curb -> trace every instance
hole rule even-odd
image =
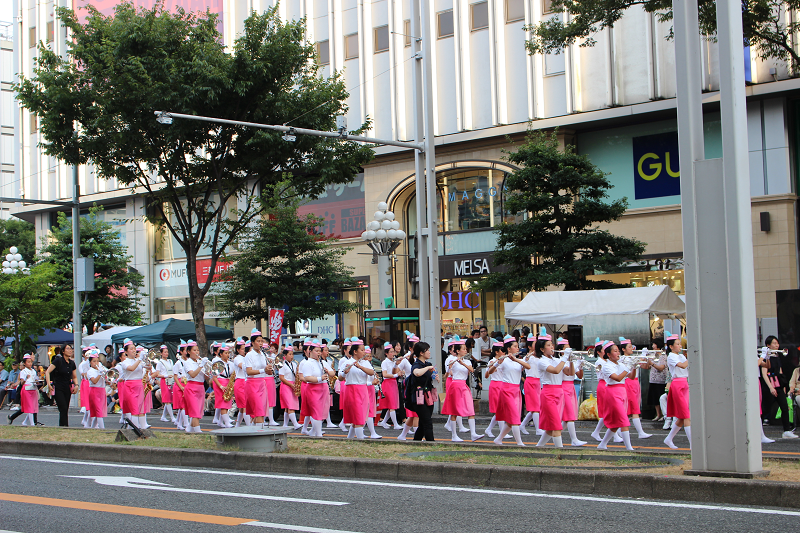
[[[405,482],[418,484],[431,483],[480,487],[644,499],[688,501],[721,504],[752,505],[766,501],[775,502],[777,507],[800,509],[800,483],[608,472],[570,471],[537,468],[426,462],[424,468],[408,468],[410,461],[237,452],[192,449],[154,448],[104,444],[85,444],[43,441],[0,440],[0,453],[7,454],[118,463],[126,463],[249,471]]]

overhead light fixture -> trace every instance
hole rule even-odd
[[[173,121],[173,118],[167,113],[163,112],[158,115],[156,120],[161,124],[167,125],[171,125]]]

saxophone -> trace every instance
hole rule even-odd
[[[299,378],[295,375],[295,379],[293,387],[293,392],[296,397],[300,397],[301,393],[301,382]]]
[[[234,395],[234,383],[236,378],[235,374],[229,378],[228,383],[223,391],[223,400],[226,402],[230,402]]]
[[[153,390],[153,385],[150,381],[150,375],[149,370],[143,369],[143,379],[142,377],[143,390],[144,396]],[[160,357],[159,353],[154,349],[150,349],[147,353],[143,360],[144,365],[150,364],[148,365],[154,366],[157,361]]]

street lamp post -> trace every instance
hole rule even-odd
[[[395,215],[392,211],[388,211],[388,205],[384,202],[380,202],[374,215],[374,219],[367,224],[367,230],[362,233],[362,238],[377,255],[379,275],[378,281],[380,305],[382,309],[386,308],[386,302],[393,297],[392,289],[391,258],[400,244],[406,237],[406,233],[400,229],[400,223],[395,219]]]
[[[2,262],[2,273],[7,274],[14,274],[19,273],[30,274],[30,269],[27,267],[27,263],[23,260],[22,255],[18,253],[17,247],[13,246],[9,248],[10,253],[5,255],[5,261]]]

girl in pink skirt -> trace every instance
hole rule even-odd
[[[688,358],[683,354],[679,334],[672,335],[669,331],[665,332],[667,348],[669,352],[667,363],[672,379],[668,395],[667,406],[667,416],[675,418],[670,433],[664,441],[670,448],[674,449],[678,448],[672,441],[682,426],[686,434],[691,450],[691,438],[688,375]]]
[[[201,433],[199,422],[203,415],[204,411],[205,389],[204,384],[206,376],[204,369],[204,362],[200,358],[199,347],[195,341],[189,340],[187,343],[189,357],[184,363],[184,367],[187,379],[184,389],[184,401],[186,414],[190,421],[185,430],[188,433]]]
[[[375,371],[371,378],[368,379],[368,412],[366,422],[366,426],[370,433],[369,439],[380,439],[383,437],[375,431],[374,421],[377,413],[377,395],[379,391],[380,377]],[[365,354],[364,365],[368,365],[374,369],[372,365],[372,351],[370,346],[365,345]]]
[[[568,341],[562,338],[558,338],[556,344],[557,350],[563,350],[563,355],[561,358],[565,365],[562,371],[562,387],[564,395],[564,406],[562,414],[562,428],[566,428],[569,433],[572,446],[582,446],[588,443],[578,439],[576,434],[575,421],[577,420],[578,408],[578,402],[574,384],[576,377],[580,380],[583,376],[583,369],[579,364],[576,368],[575,362],[570,360],[571,352]]]
[[[607,384],[600,376],[602,372],[602,366],[606,360],[603,351],[603,346],[604,342],[597,338],[596,339],[594,350],[596,370],[597,381],[596,398],[596,402],[598,418],[598,422],[594,432],[590,435],[599,442],[602,440],[600,432],[604,426],[604,403]]]
[[[224,397],[224,392],[228,385],[231,379],[235,379],[235,372],[233,363],[230,359],[230,345],[223,343],[219,346],[218,357],[218,362],[222,362],[225,366],[224,370],[218,375],[212,375],[212,379],[214,392],[215,408],[220,410],[220,416],[218,422],[219,426],[225,428],[234,427],[228,412],[232,406],[233,398],[226,401]]]
[[[179,351],[176,362],[173,367],[173,376],[174,380],[172,392],[173,392],[173,405],[177,412],[175,418],[175,422],[177,429],[182,430],[186,428],[184,392],[186,380],[184,363],[186,359],[186,341],[181,340],[179,347]]]
[[[536,446],[543,448],[552,437],[555,447],[562,448],[563,444],[561,435],[562,425],[562,416],[564,396],[562,382],[562,371],[565,365],[564,361],[555,357],[555,348],[550,335],[543,334],[538,337],[534,348],[539,358],[537,362],[541,376],[542,389],[540,397],[541,403],[540,429],[545,431]]]
[[[326,419],[329,412],[328,400],[329,392],[328,378],[329,374],[320,360],[322,352],[320,343],[315,339],[308,338],[309,348],[308,352],[309,358],[303,361],[298,368],[298,377],[305,385],[302,394],[302,403],[307,406],[308,411],[311,422],[311,430],[308,436],[319,437],[323,435],[322,424]]]
[[[130,339],[125,339],[124,344],[125,353],[127,358],[120,363],[125,371],[124,395],[122,399],[124,403],[123,410],[132,421],[139,427],[145,427],[144,412],[145,403],[144,398],[144,389],[142,381],[145,372],[151,370],[150,363],[138,356],[136,351],[136,347]]]
[[[22,385],[20,404],[20,412],[26,415],[22,423],[23,426],[35,426],[34,414],[38,414],[39,406],[39,390],[37,386],[37,374],[33,367],[33,357],[29,354],[25,354],[23,358],[23,369],[20,371],[19,380]]]
[[[267,399],[266,380],[267,376],[272,374],[273,368],[262,351],[264,340],[259,330],[255,329],[251,332],[251,340],[252,348],[245,358],[244,364],[247,375],[247,390],[248,412],[256,425],[264,426],[264,420],[267,410]]]
[[[297,380],[297,364],[294,360],[293,350],[290,344],[284,351],[284,363],[279,371],[280,387],[280,402],[285,411],[283,428],[288,426],[290,420],[294,430],[300,429],[301,427],[297,420],[295,413],[299,408],[299,403],[298,398],[294,392],[294,387]]]
[[[240,336],[236,341],[235,346],[236,354],[233,360],[236,376],[236,380],[234,384],[234,396],[238,412],[235,427],[239,427],[243,419],[246,425],[251,425],[251,419],[248,413],[247,384],[247,373],[244,365],[246,353],[245,348],[245,342]]]
[[[496,343],[493,347],[493,353],[497,358],[496,364],[486,371],[488,376],[494,374],[493,381],[497,396],[497,407],[496,416],[497,420],[503,422],[502,430],[493,443],[502,445],[502,439],[511,431],[518,446],[524,446],[519,429],[522,404],[520,389],[520,383],[523,369],[530,369],[530,364],[517,357],[519,350],[518,343],[514,337],[506,335],[503,343]]]
[[[627,414],[631,419],[633,425],[637,431],[639,439],[646,439],[652,436],[644,431],[641,422],[641,389],[638,377],[638,367],[634,365],[629,376],[625,381],[628,404]],[[623,337],[619,337],[620,343],[620,348],[623,356],[632,356],[636,347],[632,343],[632,341]]]
[[[341,357],[338,362],[337,371],[339,390],[339,408],[343,412],[346,394],[346,377],[343,371],[345,367],[351,363],[349,355],[352,342],[347,338],[342,345],[341,350]],[[340,422],[339,427],[343,432],[347,433],[348,429],[344,422],[344,417]]]
[[[598,446],[599,450],[606,450],[608,443],[617,430],[621,429],[621,436],[627,450],[632,451],[634,450],[631,444],[629,429],[630,424],[627,415],[627,392],[624,381],[630,376],[631,371],[624,365],[619,363],[620,353],[619,347],[608,340],[603,346],[604,354],[607,359],[603,366],[601,377],[607,384],[605,395],[604,423],[608,429]]]
[[[362,441],[365,437],[363,431],[369,408],[368,389],[374,389],[370,383],[375,372],[371,365],[363,362],[366,355],[363,341],[352,336],[350,350],[351,361],[343,370],[347,387],[347,391],[343,411],[345,424],[349,424],[348,439],[354,435]]]
[[[539,353],[535,350],[536,337],[530,332],[526,339],[529,349],[524,359],[531,367],[525,370],[524,392],[526,415],[521,424],[520,429],[523,434],[529,434],[529,432],[525,429],[529,422],[533,421],[536,432],[539,436],[545,432],[539,429],[540,412],[541,375],[539,371],[538,364]]]
[[[86,353],[89,359],[90,367],[87,373],[87,388],[89,391],[89,406],[91,415],[89,428],[104,429],[104,419],[107,414],[107,405],[104,372],[101,372],[99,361],[99,352],[90,350]]]
[[[157,362],[153,376],[157,379],[159,379],[161,396],[161,402],[163,407],[161,421],[175,423],[175,417],[173,413],[172,399],[173,373],[174,364],[169,357],[169,351],[166,345],[160,346],[160,353],[161,359]]]
[[[398,422],[396,415],[396,411],[399,407],[399,391],[397,379],[401,377],[401,371],[397,365],[395,358],[397,354],[394,347],[391,342],[384,342],[384,348],[385,358],[381,364],[381,368],[383,380],[381,388],[382,393],[382,397],[379,403],[379,409],[386,410],[386,414],[380,425],[386,429],[392,429],[387,422],[391,418],[394,430],[402,430],[403,428]]]

